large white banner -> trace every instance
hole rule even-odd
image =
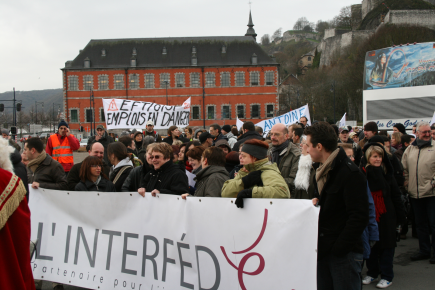
[[[273,125],[280,123],[282,123],[288,126],[297,122],[298,122],[301,117],[305,116],[307,119],[307,125],[311,126],[310,116],[308,104],[306,105],[301,107],[297,109],[291,111],[285,114],[266,120],[260,122],[254,125],[263,128],[263,133],[265,137],[267,134],[271,129]]]
[[[222,198],[204,198],[190,197],[185,200],[178,196],[164,195],[152,197],[148,192],[144,199],[137,193],[109,193],[58,191],[43,189],[30,189],[30,201],[32,229],[32,239],[38,239],[37,256],[31,260],[34,278],[93,289],[221,289],[225,290],[246,289],[316,289],[316,277],[318,210],[309,200],[269,199],[246,199],[244,209],[235,207],[234,199]]]
[[[121,99],[103,99],[103,105],[107,129],[123,129],[144,128],[147,121],[153,121],[154,125],[154,129],[166,129],[174,125],[184,127],[189,125],[190,111],[191,98],[189,98],[180,106],[170,106],[147,102]]]

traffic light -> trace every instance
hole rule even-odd
[[[21,106],[22,104],[21,103],[17,103],[16,107],[16,111],[19,111],[17,112],[21,111]]]
[[[4,110],[4,104],[0,104],[0,112],[3,112]]]
[[[16,135],[17,133],[17,127],[15,126],[11,126],[11,129],[10,130],[12,135]]]

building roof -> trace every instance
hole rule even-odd
[[[287,76],[281,81],[280,86],[295,85],[301,85],[301,83],[299,79],[295,75],[291,74]]]
[[[66,63],[65,69],[84,69],[84,62],[87,57],[90,61],[90,69],[103,68],[126,68],[131,67],[130,62],[132,58],[136,59],[136,68],[142,68],[177,67],[192,67],[192,48],[196,47],[197,66],[241,66],[252,65],[251,58],[255,53],[257,57],[257,65],[277,65],[277,62],[273,59],[257,44],[252,36],[221,36],[219,37],[186,37],[164,38],[109,39],[91,40],[75,59]],[[163,54],[163,48],[166,48],[167,53]],[[105,56],[102,56],[102,50],[105,50]],[[133,54],[133,49],[136,49],[136,55]],[[225,46],[225,54],[221,49]]]

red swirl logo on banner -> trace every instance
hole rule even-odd
[[[238,267],[229,259],[223,246],[220,247],[220,248],[229,264],[238,271],[238,278],[240,286],[242,290],[246,290],[247,289],[244,284],[243,278],[243,274],[254,276],[259,275],[264,269],[265,265],[265,261],[263,257],[259,253],[253,252],[246,255],[242,258]],[[234,254],[243,254],[248,252],[255,248],[261,240],[265,232],[267,223],[268,214],[268,210],[265,209],[264,219],[262,228],[259,236],[255,242],[251,246],[244,250],[240,251],[232,252]],[[244,267],[247,261],[253,256],[257,256],[260,262],[258,267],[256,271],[250,272],[245,272]]]

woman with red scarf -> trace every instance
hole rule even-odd
[[[393,261],[396,244],[396,227],[401,224],[405,217],[405,210],[401,198],[401,193],[393,175],[393,168],[388,158],[387,153],[382,145],[378,143],[369,142],[365,145],[363,150],[364,154],[361,164],[363,171],[366,175],[369,186],[374,202],[376,213],[376,220],[378,224],[379,234],[379,241],[375,243],[371,251],[370,257],[367,261],[367,275],[363,280],[363,284],[369,284],[376,280],[380,274],[381,279],[376,286],[379,288],[386,288],[390,286],[394,277],[393,266]]]

